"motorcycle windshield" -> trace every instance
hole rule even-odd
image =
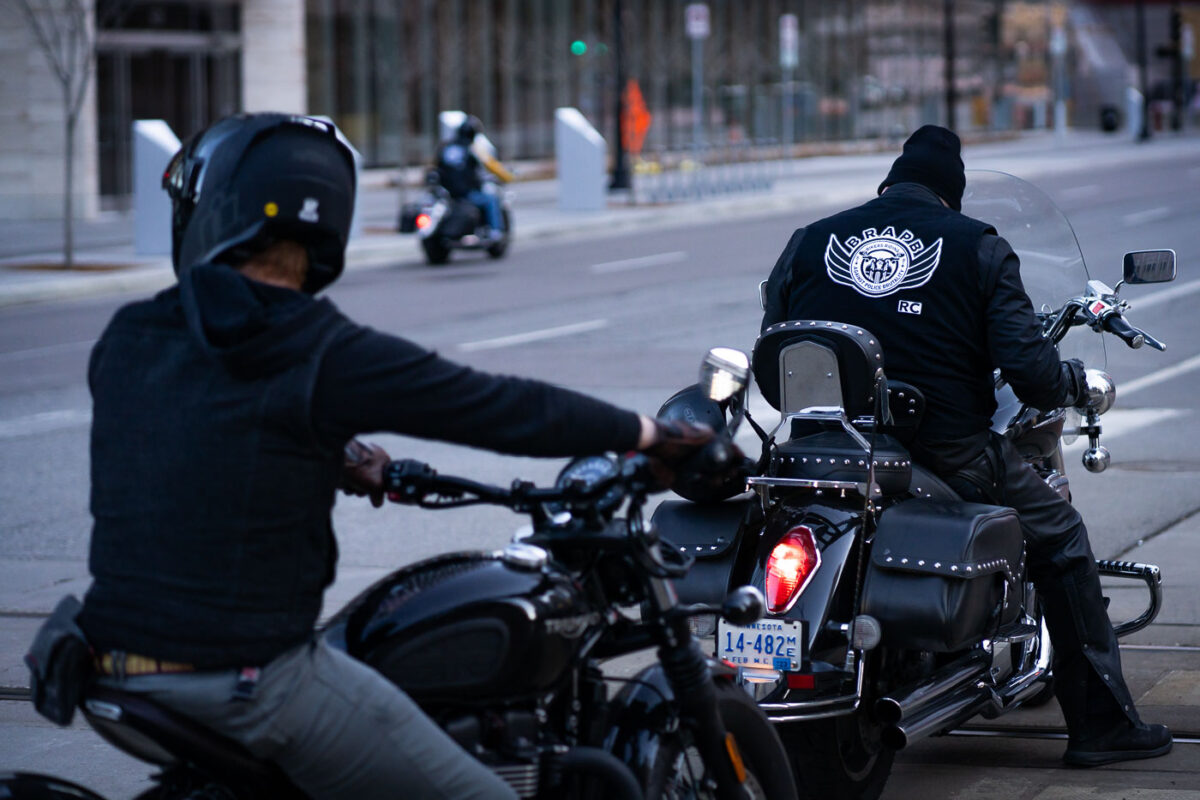
[[[963,214],[990,224],[1012,247],[1020,259],[1020,272],[1023,284],[1037,312],[1058,309],[1067,299],[1084,293],[1090,277],[1076,236],[1066,216],[1043,191],[1026,181],[1004,172],[968,169],[962,207]],[[1083,325],[1072,329],[1059,345],[1060,358],[1080,358],[1086,366],[1104,369],[1107,364],[1103,338]]]

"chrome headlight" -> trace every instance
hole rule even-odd
[[[1094,412],[1098,415],[1103,414],[1112,407],[1115,401],[1116,394],[1114,381],[1109,374],[1101,370],[1089,368],[1085,370],[1085,380],[1086,408]]]

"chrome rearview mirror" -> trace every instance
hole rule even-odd
[[[768,281],[764,280],[759,283],[758,292],[761,310],[766,311],[767,301],[767,287]]]
[[[723,403],[737,395],[747,386],[750,374],[749,357],[743,352],[734,348],[717,347],[709,350],[701,363],[699,379],[699,386],[709,398],[719,403]]]
[[[1123,267],[1123,281],[1128,284],[1141,284],[1167,282],[1176,279],[1176,253],[1170,249],[1127,252],[1124,256]]]

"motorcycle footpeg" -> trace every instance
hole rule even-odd
[[[1027,641],[1038,636],[1040,632],[1040,628],[1036,625],[1025,623],[1015,623],[1013,624],[1004,626],[998,630],[992,641],[996,643],[1004,643],[1013,644]]]
[[[1145,583],[1150,596],[1147,608],[1142,614],[1131,620],[1115,625],[1114,630],[1117,637],[1122,637],[1141,630],[1151,624],[1157,616],[1162,604],[1162,581],[1160,569],[1155,565],[1133,562],[1097,559],[1097,569],[1101,577],[1120,578],[1140,580]]]

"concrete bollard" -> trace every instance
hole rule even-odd
[[[1133,87],[1126,87],[1126,113],[1127,135],[1132,139],[1136,140],[1140,138],[1142,123],[1142,115],[1143,97],[1140,91]]]
[[[134,243],[135,253],[139,255],[169,255],[171,251],[171,201],[162,187],[162,178],[168,164],[182,143],[164,120],[134,120],[133,125],[133,187]]]
[[[589,211],[604,210],[607,206],[605,164],[606,144],[604,139],[577,109],[569,107],[555,109],[555,148],[558,183],[558,205],[561,210],[580,210]]]

